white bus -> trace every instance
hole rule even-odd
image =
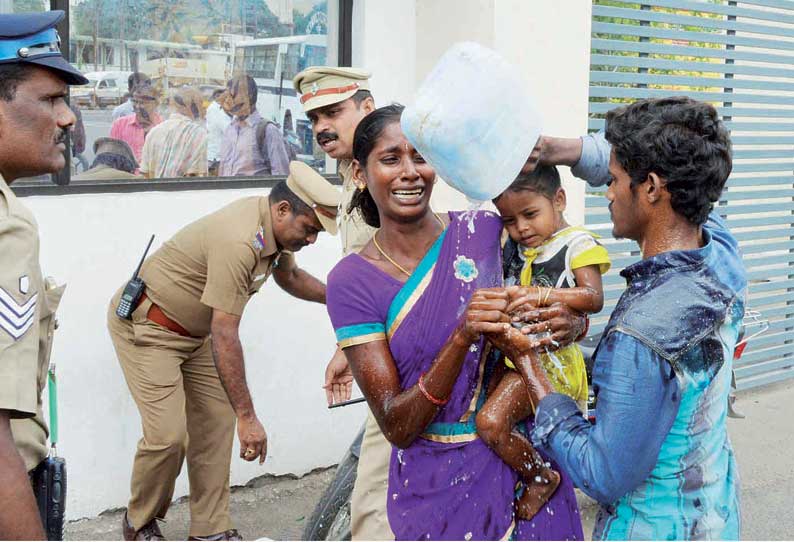
[[[258,89],[257,108],[262,116],[274,121],[287,130],[293,130],[299,141],[301,158],[310,160],[314,147],[310,123],[304,113],[299,98],[292,85],[292,80],[297,73],[309,66],[326,65],[327,35],[321,34],[313,34],[284,37],[256,39],[235,43],[234,68],[235,73],[246,73],[255,79]],[[318,160],[323,155],[318,154]]]

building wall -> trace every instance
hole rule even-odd
[[[151,233],[157,235],[153,249],[187,223],[239,197],[265,193],[254,190],[221,190],[211,191],[23,198],[40,224],[42,269],[68,285],[59,312],[60,329],[56,332],[53,357],[59,375],[60,451],[67,459],[69,471],[69,498],[67,512],[70,519],[96,515],[103,510],[127,505],[133,455],[140,433],[139,416],[126,386],[106,328],[106,315],[109,299],[133,271]],[[325,365],[335,350],[335,340],[324,306],[290,298],[270,280],[247,306],[241,325],[241,338],[246,358],[247,378],[256,408],[269,436],[269,454],[264,466],[244,462],[233,455],[231,484],[241,484],[263,474],[305,473],[315,468],[337,463],[364,417],[363,404],[328,411],[322,386]],[[299,264],[323,280],[339,256],[338,239],[322,233],[317,243],[296,255]],[[187,494],[187,480],[183,471],[174,498]]]

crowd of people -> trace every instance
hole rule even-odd
[[[296,157],[299,147],[289,126],[282,126],[263,117],[257,109],[258,90],[254,79],[247,75],[238,75],[228,81],[226,87],[217,89],[207,98],[195,87],[187,86],[171,89],[166,98],[146,74],[134,71],[128,78],[128,99],[113,110],[109,138],[116,141],[115,147],[106,147],[105,154],[117,154],[100,158],[95,149],[95,158],[86,171],[74,176],[72,180],[96,180],[140,177],[150,179],[216,176],[231,177],[238,176],[287,175],[290,161]],[[79,118],[76,133],[82,133],[82,148],[85,148],[85,131]],[[117,156],[127,155],[127,147],[134,158],[131,164]],[[114,161],[120,168],[109,166],[108,161]],[[113,150],[126,150],[120,155]],[[75,140],[75,150],[81,141]]]
[[[96,142],[97,168],[128,170],[131,165],[148,175],[199,174],[217,166],[220,174],[286,174],[268,195],[242,198],[185,226],[143,262],[143,291],[123,283],[110,298],[106,323],[126,381],[141,415],[142,431],[132,469],[131,496],[121,530],[125,540],[163,540],[157,521],[166,517],[179,471],[187,460],[190,488],[191,540],[240,540],[229,514],[229,471],[236,426],[242,460],[265,462],[269,440],[247,385],[239,327],[246,304],[270,276],[291,296],[325,305],[339,342],[325,373],[328,403],[349,399],[354,379],[370,406],[351,509],[353,539],[406,540],[584,539],[574,487],[600,502],[593,539],[738,539],[740,530],[736,463],[725,426],[733,352],[744,310],[745,275],[736,240],[713,210],[733,166],[730,136],[713,106],[684,97],[642,100],[608,112],[605,132],[574,138],[541,137],[516,179],[493,201],[497,211],[435,213],[429,206],[437,175],[401,130],[402,105],[376,106],[366,70],[317,66],[297,74],[294,83],[321,150],[339,161],[342,193],[306,164],[288,159],[279,129],[256,113],[256,85],[246,76],[234,78],[216,100],[230,123],[207,123],[225,136],[208,157],[208,130],[197,122],[207,116],[197,92],[181,88],[169,98],[170,116],[164,121],[156,113],[157,94],[147,81],[132,82],[132,113],[119,115],[108,138]],[[12,55],[0,68],[0,165],[3,212],[0,216],[0,372],[0,538],[40,539],[44,535],[27,475],[46,455],[46,425],[41,415],[42,365],[39,340],[57,301],[37,304],[51,291],[41,282],[36,221],[6,185],[23,176],[62,169],[65,134],[77,121],[64,100],[69,87],[86,79],[48,46],[40,55]],[[565,222],[566,197],[557,168],[565,166],[593,186],[606,185],[614,236],[637,241],[642,257],[620,273],[628,282],[596,349],[592,381],[588,383],[577,342],[587,334],[588,315],[603,308],[602,276],[611,263],[606,249],[591,232]],[[298,267],[294,253],[314,243],[321,231],[340,235],[343,255],[324,282]],[[11,44],[39,35],[43,41],[62,15],[56,11],[23,19],[2,15],[0,22],[18,29],[0,35]],[[586,418],[588,387],[596,394],[595,424]]]

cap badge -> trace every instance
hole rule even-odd
[[[314,95],[316,95],[319,90],[319,87],[317,83],[315,83],[317,82],[313,83],[311,89],[311,93]]]

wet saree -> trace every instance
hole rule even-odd
[[[470,348],[447,405],[440,409],[435,419],[408,449],[393,449],[390,467],[387,509],[390,525],[397,539],[411,540],[426,539],[487,540],[510,539],[582,539],[582,528],[571,482],[566,476],[551,501],[530,521],[515,521],[514,500],[518,476],[478,438],[474,424],[476,413],[484,402],[489,376],[495,361],[482,339]],[[328,278],[328,308],[341,348],[378,340],[387,340],[404,389],[415,385],[420,375],[432,365],[436,355],[458,324],[475,289],[502,285],[500,249],[501,220],[491,213],[480,212],[471,219],[466,213],[450,213],[451,223],[425,256],[413,274],[404,284],[387,275],[356,254],[343,258]]]

